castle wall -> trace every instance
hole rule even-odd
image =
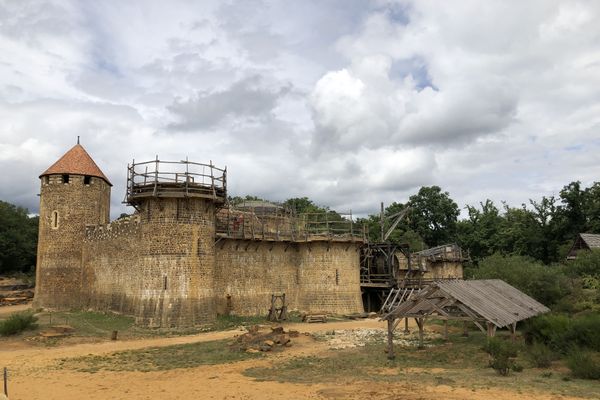
[[[353,313],[362,311],[357,244],[336,242],[287,243],[281,242],[221,239],[216,248],[215,280],[217,307],[218,313],[224,313],[229,309],[233,314],[244,315],[266,314],[270,307],[271,294],[285,294],[289,310],[297,310],[311,312],[322,311],[330,313]]]
[[[183,326],[212,321],[216,316],[213,291],[214,259],[214,210],[211,201],[199,199],[152,199],[145,202],[135,221],[117,221],[107,226],[89,229],[83,253],[83,262],[86,273],[86,285],[90,291],[88,302],[90,308],[101,310],[110,310],[136,316],[136,323],[148,326]]]
[[[56,309],[78,308],[81,303],[82,274],[81,261],[81,254],[86,225],[104,223],[109,221],[110,187],[103,179],[91,177],[89,184],[84,184],[84,175],[69,175],[69,183],[63,183],[62,175],[50,175],[42,177],[40,202],[39,238],[38,242],[36,280],[37,284],[34,302],[34,306]]]
[[[424,279],[463,279],[463,269],[462,262],[454,261],[437,261],[439,262],[428,263],[427,270],[423,276]]]

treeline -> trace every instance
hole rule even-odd
[[[39,217],[29,217],[27,209],[19,207],[0,200],[0,274],[11,272],[31,272],[35,267],[37,246],[38,224]]]
[[[411,208],[410,213],[398,226],[391,236],[390,240],[409,244],[414,251],[451,242],[455,242],[468,251],[473,262],[477,264],[485,258],[494,254],[528,256],[547,264],[564,259],[577,234],[582,232],[600,233],[600,182],[596,182],[589,187],[583,188],[580,182],[573,182],[563,187],[558,196],[543,197],[537,201],[532,199],[518,207],[512,207],[505,203],[497,204],[490,200],[483,201],[478,205],[468,205],[466,209],[468,216],[464,219],[459,219],[460,209],[451,197],[438,186],[422,187],[417,194],[411,196],[406,204],[394,203],[386,208],[384,214],[390,217],[408,204]],[[370,240],[379,240],[380,232],[380,215],[374,214],[363,220],[369,227]]]
[[[526,256],[547,264],[563,260],[576,235],[581,232],[600,233],[600,182],[596,182],[589,187],[582,187],[581,182],[573,182],[563,187],[558,196],[544,197],[515,207],[486,200],[477,205],[466,206],[467,218],[459,219],[460,208],[450,195],[437,186],[423,187],[404,204],[394,202],[385,208],[384,215],[389,217],[409,205],[411,210],[390,235],[389,240],[398,243],[407,243],[415,251],[451,242],[455,242],[468,251],[474,264],[494,254]],[[28,271],[35,265],[38,217],[30,218],[26,209],[0,201],[0,273],[7,271]],[[307,197],[287,199],[281,204],[297,213],[327,213],[330,220],[341,219],[340,215],[327,207],[319,206]],[[356,221],[366,225],[370,241],[380,241],[380,214],[374,214]],[[231,204],[238,204],[245,201],[264,201],[256,196],[230,197]],[[386,218],[385,229],[390,227],[392,220]]]

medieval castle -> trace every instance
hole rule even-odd
[[[211,164],[200,164],[189,161],[167,162],[158,159],[129,165],[125,202],[136,209],[133,214],[110,222],[110,197],[112,184],[81,145],[77,144],[41,175],[39,242],[38,246],[35,306],[51,309],[87,309],[117,312],[134,316],[139,324],[150,326],[185,326],[208,322],[225,313],[244,315],[266,314],[271,304],[271,295],[285,293],[289,308],[309,312],[354,313],[363,311],[364,288],[374,287],[362,278],[381,266],[371,260],[366,271],[361,270],[365,237],[362,227],[356,226],[351,218],[331,218],[326,215],[294,215],[271,203],[255,202],[234,207],[227,205],[227,171]],[[454,277],[462,276],[461,256],[455,260],[443,259],[445,271],[449,262],[454,266],[449,273]],[[394,261],[398,271],[403,262]]]

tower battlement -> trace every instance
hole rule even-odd
[[[192,162],[187,160],[177,161],[160,161],[157,156],[155,160],[135,163],[135,159],[128,167],[127,188],[125,202],[137,208],[144,199],[153,198],[201,198],[210,199],[218,203],[224,203],[227,198],[227,171],[217,167],[211,163],[207,164]]]

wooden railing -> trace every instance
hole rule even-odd
[[[363,226],[354,222],[351,214],[332,213],[328,216],[324,213],[318,213],[294,215],[287,213],[256,213],[252,209],[223,209],[217,213],[216,226],[217,235],[233,238],[261,240],[280,240],[299,241],[324,240],[365,241],[365,230]]]
[[[160,161],[157,156],[156,160],[136,163],[135,159],[128,167],[126,202],[134,205],[138,199],[146,197],[203,197],[222,202],[226,201],[227,173],[226,168],[222,169],[210,164],[191,162],[187,160],[177,161]]]

